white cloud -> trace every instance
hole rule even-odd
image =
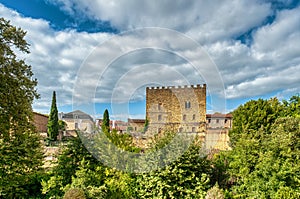
[[[230,0],[226,1],[220,0],[205,1],[193,0],[188,1],[184,0],[162,0],[158,2],[151,0],[129,0],[125,1],[115,0],[49,0],[56,4],[61,5],[61,9],[72,15],[78,15],[108,21],[115,27],[122,31],[130,29],[145,27],[160,27],[174,29],[186,33],[199,41],[203,44],[221,39],[227,39],[233,36],[237,36],[245,32],[251,28],[260,25],[267,16],[271,14],[271,9],[270,4],[264,3],[260,1],[236,0]]]
[[[111,35],[106,33],[98,33],[90,34],[83,32],[79,33],[73,30],[69,30],[56,32],[50,27],[49,23],[41,19],[34,19],[22,16],[16,12],[9,9],[0,4],[0,11],[5,18],[11,21],[13,25],[20,27],[27,32],[25,40],[30,44],[30,49],[31,53],[27,55],[22,54],[18,54],[18,57],[25,58],[27,63],[31,65],[35,76],[38,80],[38,84],[37,89],[41,96],[41,98],[34,103],[34,108],[38,111],[45,113],[49,111],[49,105],[51,102],[52,91],[57,91],[57,100],[60,105],[71,104],[72,100],[72,93],[77,71],[83,61],[93,49],[95,46],[111,37]]]

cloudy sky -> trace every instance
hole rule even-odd
[[[39,83],[37,89],[41,96],[33,105],[35,112],[48,113],[50,109],[52,91],[57,91],[57,103],[60,113],[80,109],[100,118],[105,108],[110,109],[112,119],[124,119],[128,117],[142,118],[145,113],[145,86],[175,86],[207,83],[207,112],[228,112],[251,99],[276,97],[284,100],[300,92],[300,4],[298,0],[211,0],[207,1],[193,0],[62,0],[0,0],[0,16],[10,20],[12,24],[27,31],[26,39],[30,45],[30,55],[17,54],[30,64]]]

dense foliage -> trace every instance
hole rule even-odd
[[[276,99],[251,101],[239,107],[234,113],[234,121],[231,135],[234,139],[234,147],[232,151],[226,152],[216,155],[215,162],[225,175],[219,180],[219,184],[230,193],[230,197],[243,198],[300,198],[300,138],[300,126],[299,109],[294,107],[299,107],[300,103],[299,96],[294,96],[288,101],[281,103]]]
[[[17,58],[15,51],[23,53],[29,53],[28,43],[24,39],[26,32],[11,25],[10,22],[0,17],[0,158],[0,198],[20,198],[26,195],[34,195],[39,191],[40,187],[38,182],[39,180],[38,174],[41,170],[43,156],[41,142],[32,122],[33,117],[31,105],[34,99],[39,97],[35,89],[37,82],[33,77],[31,66],[26,64],[25,61]]]
[[[48,129],[47,132],[48,136],[51,140],[56,141],[59,133],[59,129],[60,127],[58,117],[58,112],[56,102],[56,93],[57,92],[53,91],[52,102],[50,113],[48,121],[48,126],[47,124]]]

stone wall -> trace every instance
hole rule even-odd
[[[192,132],[196,133],[205,132],[206,128],[206,84],[202,85],[189,86],[177,87],[146,87],[146,117],[149,122],[148,132],[153,133],[157,133],[169,130],[177,132]]]
[[[47,133],[47,132],[48,116],[38,113],[34,112],[33,115],[33,120],[34,124],[37,129],[38,132],[41,133]]]

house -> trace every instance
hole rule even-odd
[[[143,132],[144,130],[145,123],[145,119],[132,119],[128,118],[128,131],[133,132]]]
[[[207,128],[209,129],[224,128],[228,129],[232,128],[232,118],[233,118],[232,114],[227,114],[216,113],[212,114],[206,114],[206,118]]]
[[[217,113],[213,114],[206,114],[207,128],[207,130],[205,138],[205,145],[207,149],[212,149],[227,150],[231,149],[229,145],[229,140],[230,142],[229,135],[229,131],[232,127],[232,118],[233,118],[232,114],[226,114]]]
[[[67,137],[70,136],[76,136],[76,130],[84,131],[85,132],[92,133],[94,128],[94,122],[93,118],[89,115],[79,110],[77,110],[72,112],[64,114],[65,113],[60,113],[60,119],[64,121],[67,125],[65,135],[63,135]]]
[[[48,116],[40,113],[34,112],[33,113],[33,121],[34,125],[39,133],[44,137],[47,137],[47,128],[48,120]]]
[[[110,130],[116,129],[114,130],[116,130],[120,133],[126,132],[127,130],[127,122],[126,122],[119,120],[110,120]],[[103,120],[101,119],[97,119],[96,122],[97,126],[101,129],[102,123]]]

